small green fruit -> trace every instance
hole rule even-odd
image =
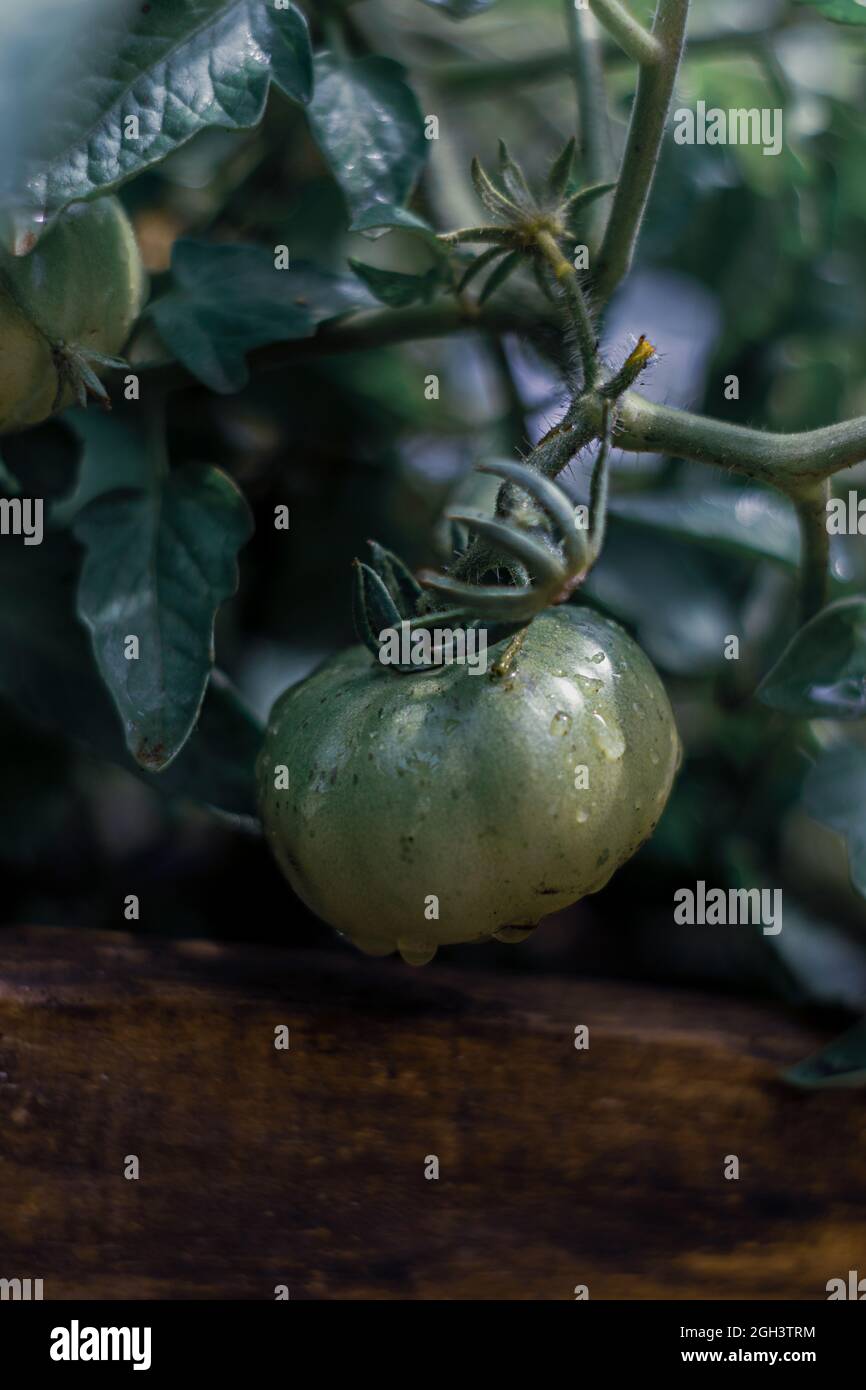
[[[600,889],[651,834],[668,799],[681,751],[665,688],[645,654],[619,626],[585,607],[559,606],[533,620],[509,674],[496,678],[455,665],[420,675],[396,675],[358,646],[337,655],[275,702],[259,763],[260,809],[268,841],[288,880],[313,910],[369,953],[385,954],[396,949],[413,964],[428,960],[439,944],[524,937],[542,917]],[[279,767],[288,768],[288,790],[275,785]]]
[[[117,198],[109,197],[90,202],[72,204],[28,255],[17,257],[0,248],[0,431],[7,432],[37,424],[75,400],[73,373],[64,369],[64,354],[114,356],[125,343],[145,297],[145,278],[131,225]],[[99,375],[98,359],[91,367]]]

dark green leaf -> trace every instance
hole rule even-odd
[[[858,719],[866,715],[866,599],[850,598],[837,601],[822,610],[799,630],[759,686],[757,695],[764,704],[795,717],[812,718]]]
[[[866,1019],[863,1019],[819,1051],[787,1070],[783,1075],[784,1079],[793,1084],[804,1088],[827,1087],[859,1087],[866,1084]]]
[[[422,275],[410,274],[377,268],[349,257],[349,264],[354,272],[379,300],[391,307],[400,308],[419,302],[429,303],[441,281],[438,265],[433,267]]]
[[[840,833],[846,838],[850,874],[853,887],[866,898],[866,749],[852,744],[825,752],[810,771],[804,784],[803,797],[805,809],[810,816]]]
[[[0,591],[15,594],[15,602],[0,606],[0,690],[30,722],[61,733],[66,739],[127,769],[168,797],[187,798],[238,815],[256,815],[254,763],[262,738],[261,726],[241,702],[225,677],[213,672],[196,731],[168,770],[158,776],[143,771],[127,753],[120,724],[95,664],[91,644],[76,617],[73,604],[80,563],[80,550],[67,533],[57,532],[38,547],[0,546]]]
[[[89,502],[109,491],[146,488],[152,480],[153,462],[139,423],[123,410],[110,413],[92,410],[68,411],[65,418],[83,445],[78,477],[74,489],[66,496],[55,502],[50,512],[53,524],[68,525]]]
[[[74,531],[87,549],[79,585],[78,612],[91,631],[98,667],[121,716],[129,751],[142,766],[157,772],[171,763],[194,729],[213,663],[213,630],[216,610],[237,589],[237,551],[250,537],[253,523],[245,500],[227,475],[203,465],[186,465],[147,491],[110,493],[91,502],[76,518]],[[139,657],[129,660],[124,648],[130,635],[138,638]]]
[[[420,237],[436,256],[444,260],[448,259],[449,249],[439,238],[433,227],[421,217],[405,208],[382,203],[374,206],[353,221],[351,230],[362,233],[372,240],[395,230],[403,230]]]
[[[147,310],[167,347],[194,375],[215,391],[226,393],[242,389],[249,377],[244,355],[255,346],[313,336],[318,324],[374,302],[356,279],[333,275],[303,264],[290,269],[276,269],[273,253],[259,246],[214,244],[183,239],[175,244],[171,270],[176,288],[152,303]]]
[[[358,218],[369,217],[378,204],[396,208],[405,203],[422,169],[427,153],[423,119],[416,97],[403,79],[404,69],[392,60],[375,55],[341,62],[328,52],[315,56],[315,92],[308,109],[312,132],[346,198],[356,230]]]
[[[46,117],[15,202],[15,235],[39,234],[69,202],[104,194],[168,155],[197,132],[212,125],[234,130],[254,126],[261,119],[271,80],[295,101],[306,102],[312,93],[312,64],[306,21],[297,7],[280,8],[261,0],[162,0],[149,5],[117,6],[98,24],[83,26],[62,58],[66,100]],[[138,118],[138,136],[129,134],[128,117]]]
[[[835,22],[854,25],[866,25],[866,12],[858,0],[795,0],[795,3],[807,5],[820,12],[825,18]]]

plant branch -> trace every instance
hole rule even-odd
[[[652,34],[662,49],[662,57],[650,65],[641,65],[618,182],[601,249],[594,287],[599,302],[605,302],[629,269],[654,178],[669,107],[682,52],[690,0],[659,0]]]
[[[677,457],[715,465],[774,486],[795,497],[808,491],[803,484],[814,483],[866,459],[866,415],[811,431],[787,434],[764,431],[706,417],[649,401],[630,391],[621,399],[615,441],[620,448],[631,451],[667,453]]]
[[[607,94],[602,57],[601,37],[597,22],[590,10],[576,10],[574,0],[563,0],[570,53],[570,63],[577,105],[580,142],[586,184],[611,182],[614,166],[611,144]],[[600,243],[605,218],[602,203],[593,203],[589,216],[594,243]]]
[[[628,56],[642,67],[661,62],[663,55],[662,43],[657,36],[649,31],[617,0],[590,0],[590,7],[600,22]]]
[[[498,91],[510,92],[516,87],[546,82],[573,73],[573,58],[571,52],[559,47],[524,58],[494,59],[486,61],[459,61],[437,64],[421,69],[439,91],[459,98],[480,99]],[[775,36],[785,25],[781,24],[773,27],[746,31],[726,31],[714,34],[698,35],[689,40],[689,55],[711,55],[753,51],[756,45]],[[601,44],[600,48],[605,72],[627,67],[629,61],[621,49],[612,44]]]
[[[800,624],[804,623],[824,606],[827,596],[829,549],[826,503],[830,495],[829,480],[804,490],[794,499],[800,527],[801,541],[800,572]]]

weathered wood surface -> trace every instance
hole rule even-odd
[[[592,1298],[824,1298],[826,1280],[866,1264],[866,1100],[853,1092],[800,1093],[781,1085],[775,1074],[825,1039],[778,1010],[687,993],[570,979],[502,976],[372,962],[364,957],[154,942],[116,934],[24,929],[0,933],[0,1277],[43,1277],[46,1298],[272,1298],[275,1284],[288,1284],[292,1298],[571,1299],[575,1284],[587,1284]],[[292,1030],[289,1052],[274,1050],[274,1028],[284,1023]],[[740,1156],[740,1181],[723,1180],[727,1154]],[[590,1051],[574,1050],[577,1024],[590,1026]],[[140,1180],[122,1177],[129,1153],[140,1158]],[[423,1178],[426,1155],[439,1157],[440,1180]]]

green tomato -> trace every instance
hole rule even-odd
[[[112,357],[125,343],[144,302],[145,278],[131,225],[117,199],[108,197],[91,202],[71,204],[52,228],[26,256],[17,257],[0,247],[0,431],[18,430],[40,422],[75,400],[75,357],[80,354],[86,363],[89,353]],[[98,361],[90,367],[99,373]]]
[[[275,702],[259,764],[260,807],[266,835],[278,862],[295,890],[316,913],[372,955],[399,951],[409,963],[424,964],[443,943],[523,939],[542,918],[601,888],[653,831],[668,798],[680,758],[679,738],[664,687],[646,655],[618,625],[587,608],[566,606],[547,610],[532,622],[509,674],[497,677],[454,665],[415,675],[397,675],[357,646],[335,656]],[[280,766],[288,769],[288,790],[278,789]]]

